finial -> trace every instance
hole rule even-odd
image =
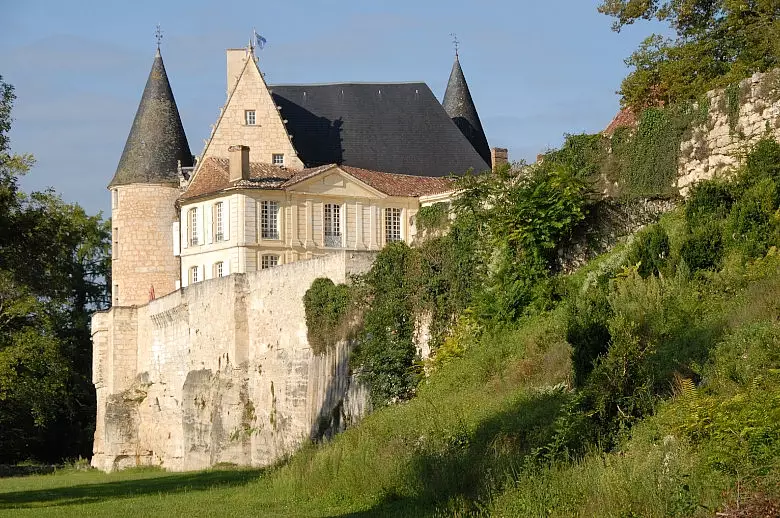
[[[155,36],[157,43],[157,50],[159,51],[162,39],[163,39],[163,35],[162,33],[160,24],[158,23],[156,26]]]
[[[450,33],[450,35],[453,39],[452,41],[455,51],[455,56],[458,57],[458,51],[460,42],[458,38],[456,33]]]

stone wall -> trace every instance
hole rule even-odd
[[[173,470],[198,470],[220,463],[259,466],[269,465],[298,448],[303,441],[337,432],[366,413],[367,392],[350,377],[347,363],[351,345],[343,341],[324,356],[314,356],[308,346],[302,296],[316,277],[329,277],[335,282],[347,282],[350,275],[368,270],[376,254],[365,252],[337,252],[322,258],[201,282],[139,307],[116,307],[93,316],[93,378],[99,399],[92,465],[106,471],[137,465],[157,465]]]
[[[763,136],[770,135],[776,139],[780,138],[780,68],[762,74],[758,73],[729,89],[714,90],[706,94],[709,105],[709,113],[705,122],[694,128],[689,138],[681,144],[678,174],[678,184],[681,194],[685,195],[689,187],[697,181],[725,175],[741,164],[741,161],[749,147]]]
[[[179,277],[179,259],[173,255],[173,224],[178,220],[175,203],[180,193],[177,185],[132,184],[115,187],[112,210],[112,297],[113,305],[129,306],[149,302],[150,289],[154,286],[155,296],[162,296],[174,291]]]
[[[558,250],[557,269],[565,273],[572,273],[592,259],[608,251],[620,242],[647,225],[657,222],[661,215],[674,209],[677,204],[676,200],[663,198],[646,198],[623,202],[611,199],[604,199],[593,206],[585,220],[576,228],[571,239]]]

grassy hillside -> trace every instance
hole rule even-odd
[[[464,308],[439,294],[436,305],[458,310],[452,331],[442,334],[436,357],[409,399],[381,407],[360,424],[326,443],[309,446],[277,467],[265,470],[226,469],[175,475],[149,469],[110,474],[69,470],[50,475],[0,480],[0,512],[20,516],[256,516],[600,516],[611,517],[718,516],[779,516],[780,492],[780,255],[777,250],[780,234],[780,145],[761,143],[732,182],[705,182],[695,189],[685,205],[571,276],[548,276],[522,266],[527,254],[510,260],[515,273],[488,268]],[[403,301],[406,288],[393,264],[415,264],[410,251],[394,248],[390,260],[377,262],[386,272],[369,279]],[[398,308],[377,295],[372,316],[377,330],[405,320]],[[384,397],[400,386],[387,371],[375,370],[375,379],[386,379]],[[528,297],[524,306],[511,306],[510,292]],[[366,365],[378,365],[370,350],[362,352]],[[441,282],[457,278],[440,269]],[[411,383],[409,372],[401,371],[403,384]],[[519,237],[526,251],[531,238]],[[397,342],[401,333],[388,333]]]

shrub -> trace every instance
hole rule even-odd
[[[756,143],[747,157],[744,170],[741,175],[741,180],[744,185],[748,187],[752,186],[767,178],[772,179],[776,183],[780,182],[780,144],[772,138],[765,138]]]
[[[764,178],[746,190],[740,198],[733,205],[726,224],[726,235],[731,245],[738,249],[748,257],[757,257],[763,255],[770,246],[777,242],[778,223],[775,213],[777,208],[777,190],[775,182],[769,178]]]
[[[357,339],[357,346],[352,359],[352,363],[361,379],[369,384],[372,403],[376,406],[381,406],[393,401],[410,397],[417,383],[418,375],[412,368],[417,352],[413,339],[414,329],[413,295],[409,285],[410,273],[414,260],[414,251],[403,242],[396,242],[388,245],[379,253],[371,269],[364,277],[368,299],[360,302],[366,309],[363,315],[363,327]]]
[[[639,234],[632,247],[629,257],[630,264],[638,265],[638,271],[642,277],[647,277],[650,275],[656,275],[664,271],[669,257],[670,250],[669,241],[669,237],[665,229],[659,225],[652,225],[649,229]]]
[[[708,224],[714,220],[724,219],[728,215],[734,200],[734,194],[730,185],[724,182],[716,180],[705,180],[694,185],[685,204],[685,216],[690,229]]]
[[[350,299],[349,289],[345,284],[335,285],[331,279],[325,278],[319,278],[314,280],[310,288],[305,292],[304,299],[305,316],[307,327],[307,337],[314,354],[323,354],[338,341],[345,338],[348,325],[346,321]]]
[[[575,296],[568,306],[568,312],[566,322],[566,338],[573,348],[572,355],[575,383],[579,386],[583,385],[587,377],[591,372],[597,359],[607,351],[611,338],[608,327],[608,323],[613,313],[607,297],[607,289],[606,284],[602,283],[581,294]]]
[[[680,256],[691,272],[702,270],[715,270],[719,268],[722,262],[724,253],[721,223],[713,221],[696,227],[688,236],[681,247]]]

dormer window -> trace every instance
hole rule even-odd
[[[255,110],[246,110],[245,113],[245,121],[246,125],[256,125],[256,114]]]
[[[283,166],[284,164],[284,154],[272,154],[272,164],[278,166]]]

